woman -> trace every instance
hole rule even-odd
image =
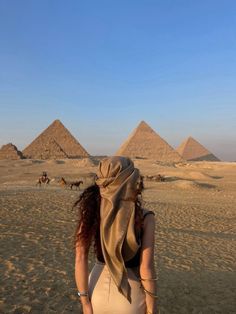
[[[134,314],[157,313],[156,294],[156,277],[154,267],[154,238],[155,220],[153,212],[142,209],[139,198],[143,185],[138,169],[134,168],[133,162],[129,158],[115,156],[100,161],[96,184],[86,189],[75,204],[79,211],[79,220],[75,240],[76,246],[75,275],[76,283],[84,314]],[[97,261],[89,277],[88,273],[88,258],[89,248],[93,242]]]

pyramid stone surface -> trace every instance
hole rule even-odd
[[[36,159],[44,159],[42,160],[49,159],[64,159],[69,157],[67,155],[60,146],[54,139],[50,138],[42,143],[42,147],[40,151],[35,153],[33,158]]]
[[[143,120],[138,126],[131,134],[126,141],[122,144],[120,148],[116,153],[116,155],[125,156],[133,158],[137,157],[142,158],[146,158],[153,159],[164,162],[178,162],[183,160],[183,158],[163,139],[145,122]]]
[[[8,144],[4,145],[3,145],[0,150],[0,159],[7,159],[12,160],[23,159],[24,157],[22,153],[22,152],[19,151],[16,146],[11,143]]]
[[[218,158],[209,151],[206,148],[193,138],[192,137],[188,137],[176,150],[185,160],[192,161],[220,161]]]
[[[45,130],[28,146],[23,150],[23,154],[28,158],[36,159],[40,158],[45,159],[70,158],[87,157],[90,155],[87,152],[80,144],[65,127],[59,120],[56,120]]]

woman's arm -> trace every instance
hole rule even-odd
[[[155,230],[155,218],[153,214],[149,214],[144,218],[143,237],[142,237],[141,256],[140,271],[141,281],[146,294],[146,299],[147,313],[157,313],[157,301],[156,297],[157,293],[156,281],[156,277],[154,261],[154,252]]]
[[[79,244],[78,243],[76,248],[75,267],[75,277],[77,288],[80,293],[88,293],[88,255],[89,249]],[[91,314],[93,313],[92,306],[90,301],[89,296],[81,296],[80,298],[84,314]]]

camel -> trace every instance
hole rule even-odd
[[[79,189],[80,189],[80,185],[83,184],[83,181],[74,181],[70,182],[66,181],[62,176],[60,180],[59,179],[59,184],[63,187],[69,187],[72,191],[74,186],[75,188],[76,186],[76,190]]]
[[[146,176],[146,180],[160,182],[164,182],[165,180],[165,176],[164,176],[160,174],[156,175],[153,176],[149,175]]]
[[[160,182],[164,182],[165,181],[165,177],[163,176],[164,175],[158,174],[155,179],[155,181]]]

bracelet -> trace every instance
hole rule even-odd
[[[157,299],[159,297],[157,295],[149,291],[144,288],[143,287],[143,291],[146,293],[150,296]]]
[[[158,279],[158,277],[154,278],[146,279],[147,278],[143,279],[145,278],[140,278],[141,281],[157,281]]]
[[[79,297],[87,297],[88,296],[88,292],[80,292],[78,291],[77,293]]]

